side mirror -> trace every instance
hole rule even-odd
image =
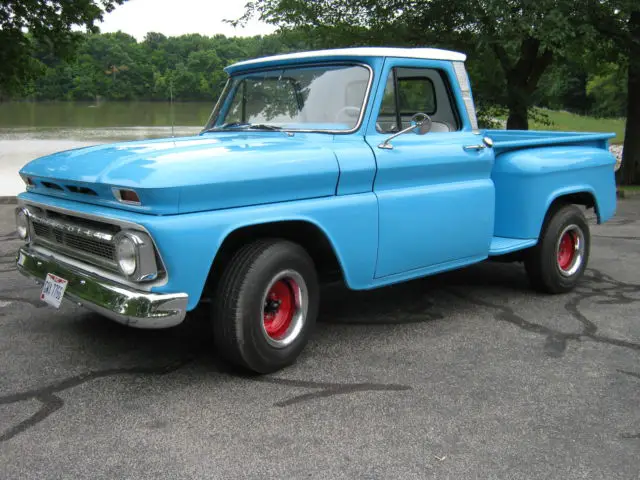
[[[427,114],[423,113],[417,113],[412,116],[411,122],[413,122],[418,129],[416,133],[420,135],[424,135],[430,131],[432,127],[432,120]]]
[[[385,149],[393,149],[393,146],[389,142],[393,139],[405,133],[412,131],[420,135],[424,135],[430,131],[432,127],[432,120],[426,113],[417,113],[412,116],[410,126],[394,134],[378,145],[378,148]]]

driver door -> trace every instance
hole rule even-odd
[[[365,138],[376,156],[377,170],[374,185],[379,207],[379,245],[375,278],[395,276],[410,277],[472,263],[487,257],[493,233],[495,190],[490,176],[494,159],[493,151],[483,146],[481,136],[472,132],[468,120],[461,115],[461,92],[456,90],[455,74],[450,63],[412,61],[410,65],[406,65],[407,59],[388,59],[385,65],[386,84],[382,82],[370,124]],[[394,133],[410,125],[411,116],[418,112],[428,114],[433,121],[432,130],[424,135],[411,132],[399,136],[390,141],[391,149],[379,148],[380,144]]]

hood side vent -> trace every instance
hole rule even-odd
[[[86,187],[82,187],[71,185],[65,185],[68,190],[73,193],[81,194],[85,194],[95,196],[99,195],[92,189]]]
[[[42,181],[41,184],[47,188],[56,190],[63,191],[64,189],[59,185],[58,184],[46,181]]]

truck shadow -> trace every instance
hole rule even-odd
[[[512,295],[523,296],[532,294],[524,272],[518,265],[497,264],[489,262],[458,271],[370,291],[353,291],[338,283],[323,287],[318,322],[325,326],[316,330],[312,342],[320,344],[330,340],[331,325],[352,325],[356,327],[342,334],[358,336],[358,325],[397,325],[423,322],[446,321],[468,302],[451,294],[451,290],[455,289],[473,294],[481,289],[486,297],[487,288],[504,293],[510,291]],[[78,307],[61,317],[43,319],[47,309],[31,310],[32,322],[41,322],[39,329],[54,337],[73,338],[78,350],[91,352],[89,363],[112,365],[135,365],[143,367],[159,363],[178,364],[191,363],[197,370],[237,375],[242,373],[219,360],[216,354],[211,327],[212,319],[207,308],[201,308],[190,314],[182,324],[172,328],[161,330],[142,330],[124,326]],[[21,302],[16,297],[10,300]]]
[[[367,291],[352,291],[340,283],[324,286],[322,293],[319,322],[334,324],[398,324],[433,321],[445,318],[454,305],[448,290],[454,287],[463,287],[470,292],[479,289],[493,288],[503,291],[508,291],[512,294],[531,295],[532,291],[523,268],[520,264],[507,264],[488,261],[464,269],[440,274],[416,280]]]

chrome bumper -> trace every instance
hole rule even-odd
[[[133,289],[127,286],[120,285],[91,273],[83,271],[35,251],[26,246],[20,249],[16,260],[18,271],[42,284],[48,272],[68,280],[68,284],[63,298],[85,307],[118,322],[132,327],[141,328],[158,329],[172,327],[182,322],[186,314],[188,295],[183,293],[171,294],[157,294]]]

